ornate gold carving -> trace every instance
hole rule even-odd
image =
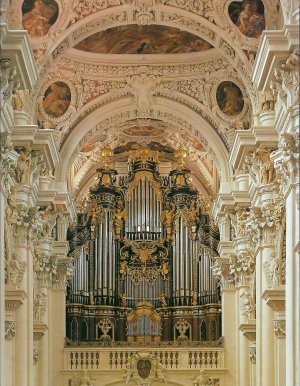
[[[101,151],[101,155],[105,170],[106,169],[108,169],[111,161],[111,159],[113,155],[113,151],[109,148],[103,148]]]
[[[187,152],[181,148],[175,151],[175,158],[177,162],[177,168],[178,170],[182,170],[184,166],[185,161],[187,157]]]
[[[126,384],[133,382],[139,386],[150,386],[154,382],[166,382],[165,371],[157,356],[146,351],[141,351],[143,352],[133,354],[126,365],[123,378]]]
[[[190,324],[184,319],[180,319],[176,322],[175,327],[179,333],[177,340],[183,342],[181,341],[186,341],[189,339],[187,335],[186,336],[187,331],[191,328]]]

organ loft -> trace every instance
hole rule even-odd
[[[71,253],[76,251],[74,276],[67,290],[67,344],[72,346],[78,342],[97,345],[161,345],[167,342],[177,345],[188,344],[203,344],[207,341],[217,341],[221,334],[221,308],[218,285],[212,274],[213,259],[217,254],[219,235],[218,230],[209,215],[209,201],[193,186],[190,170],[184,168],[185,151],[180,149],[175,152],[176,168],[167,174],[160,173],[160,153],[145,146],[129,152],[127,175],[118,175],[117,171],[110,168],[113,152],[106,148],[101,151],[103,168],[97,170],[96,181],[87,194],[77,201],[78,222],[69,228],[68,235]]]

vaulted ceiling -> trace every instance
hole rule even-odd
[[[108,145],[115,151],[114,166],[124,163],[130,149],[145,144],[160,151],[164,162],[171,165],[174,160],[174,151],[181,147],[188,152],[187,166],[192,169],[195,184],[207,195],[214,197],[218,189],[219,181],[228,181],[232,174],[228,158],[236,130],[245,129],[252,125],[259,99],[251,81],[251,71],[262,32],[265,27],[269,29],[280,26],[281,20],[277,18],[279,1],[269,0],[244,0],[240,1],[222,0],[207,1],[169,0],[12,0],[8,20],[11,29],[28,29],[39,74],[39,80],[32,94],[32,112],[41,128],[56,128],[61,157],[61,161],[55,173],[60,182],[68,179],[75,195],[84,192],[92,182],[95,170],[101,163],[100,150]]]

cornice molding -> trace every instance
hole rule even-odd
[[[0,32],[1,38],[0,49],[2,58],[7,58],[11,59],[13,64],[16,68],[16,78],[19,80],[21,89],[32,89],[38,78],[37,68],[33,56],[32,50],[27,31],[23,30],[9,30],[7,24],[3,23],[0,23]]]

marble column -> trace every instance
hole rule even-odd
[[[299,206],[297,203],[299,196],[297,197],[296,189],[293,186],[288,195],[286,201],[286,216],[287,220],[286,225],[286,386],[294,386],[300,382],[300,304],[300,270],[299,247]]]
[[[33,360],[33,311],[32,313],[33,305],[33,279],[32,275],[33,269],[32,263],[33,259],[28,246],[19,244],[15,246],[15,252],[19,257],[23,261],[26,263],[24,276],[22,283],[22,288],[26,296],[22,305],[16,310],[16,322],[17,326],[16,333],[16,362],[19,366],[16,366],[15,383],[16,386],[27,386],[32,384]]]
[[[273,325],[274,317],[274,312],[271,307],[268,306],[265,301],[261,299],[261,295],[268,287],[263,267],[264,263],[270,261],[271,255],[275,250],[274,246],[270,246],[264,245],[259,253],[257,257],[257,289],[256,287],[257,303],[256,313],[257,319],[257,329],[256,352],[257,360],[256,364],[257,368],[257,384],[263,386],[275,386],[274,366],[275,364],[274,351],[274,329]]]
[[[5,214],[6,198],[1,188],[0,191],[0,257],[1,255],[0,262],[0,358],[5,358],[5,299],[5,275],[4,242],[4,228]],[[5,361],[0,359],[0,384],[3,385],[5,384],[5,378],[4,380],[5,372]]]
[[[249,342],[247,338],[242,331],[238,331],[239,351],[240,356],[239,361],[239,386],[250,386],[250,377],[249,354]],[[240,286],[238,291],[238,295],[240,304],[238,312],[239,321],[239,325],[245,321],[245,317],[242,313],[241,297],[245,292],[250,290],[248,286]]]
[[[238,319],[237,315],[239,306],[238,291],[234,288],[230,289],[223,289],[222,294],[222,335],[226,337],[225,342],[225,366],[228,370],[228,384],[233,385],[238,385],[238,373],[239,353],[237,341],[237,337]]]

